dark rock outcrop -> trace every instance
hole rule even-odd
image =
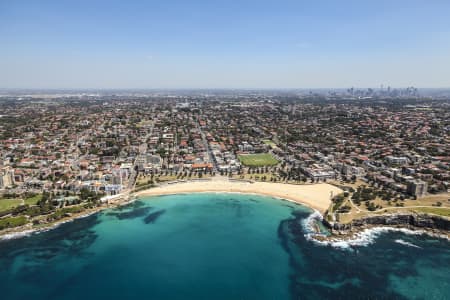
[[[410,213],[412,214],[389,214],[376,216],[372,216],[354,220],[350,223],[346,224],[342,224],[337,222],[330,222],[324,221],[325,226],[333,230],[340,231],[348,231],[355,227],[363,227],[369,225],[399,226],[435,229],[447,231],[450,231],[450,219],[434,215],[418,214]]]

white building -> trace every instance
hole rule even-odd
[[[5,167],[0,168],[0,189],[8,188],[14,185],[14,171],[11,167],[7,166]]]

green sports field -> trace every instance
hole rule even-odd
[[[270,154],[266,153],[262,153],[260,154],[246,154],[238,155],[238,157],[241,163],[246,166],[256,167],[267,166],[272,166],[278,164],[278,161]]]

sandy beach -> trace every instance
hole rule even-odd
[[[256,182],[252,183],[243,181],[236,181],[224,179],[216,179],[212,180],[196,181],[181,182],[163,185],[136,193],[135,196],[151,196],[173,194],[203,192],[226,192],[251,193],[283,198],[297,203],[302,204],[317,210],[323,214],[329,207],[331,203],[331,195],[336,195],[342,192],[342,190],[334,186],[325,183],[309,185],[298,185],[278,183]]]
[[[318,211],[322,214],[328,209],[331,203],[330,196],[339,194],[343,191],[336,187],[326,183],[306,185],[298,185],[277,183],[255,182],[251,182],[236,180],[229,180],[226,178],[218,178],[216,177],[211,180],[186,181],[184,182],[166,183],[156,187],[132,194],[135,196],[152,196],[174,194],[206,192],[228,192],[258,194],[282,198],[297,203],[305,205]],[[23,226],[3,230],[0,234],[0,239],[6,239],[15,238],[28,235],[35,232],[46,231],[56,227],[64,223],[72,221],[78,218],[85,217],[105,209],[125,205],[133,201],[135,198],[129,198],[125,195],[121,194],[110,198],[107,204],[65,217],[55,222],[51,222],[38,227],[33,227],[30,223]]]

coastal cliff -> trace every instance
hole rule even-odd
[[[450,230],[450,219],[443,217],[434,215],[424,214],[409,213],[407,214],[388,214],[376,216],[370,216],[353,220],[352,222],[344,224],[337,222],[327,222],[324,217],[323,223],[332,231],[343,232],[356,230],[377,225],[399,227],[405,227],[409,228],[413,227],[423,229],[432,229],[449,232]]]

